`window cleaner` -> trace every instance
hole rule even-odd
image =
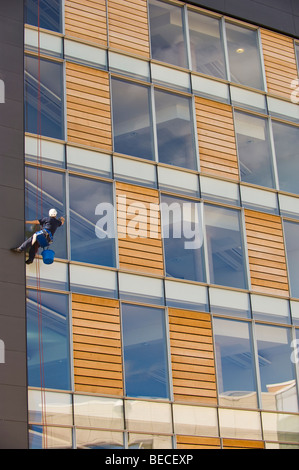
[[[41,230],[37,231],[30,237],[23,242],[20,246],[16,248],[12,248],[12,252],[21,253],[25,251],[29,248],[29,256],[25,264],[32,264],[39,248],[40,247],[44,248],[49,246],[53,242],[53,238],[57,228],[63,225],[65,220],[64,217],[57,218],[57,213],[56,209],[49,209],[49,216],[37,220],[27,221],[26,220],[26,224],[38,224],[41,226]]]

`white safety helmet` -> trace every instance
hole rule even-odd
[[[52,217],[56,217],[57,216],[57,212],[56,209],[50,209],[49,212],[49,216]]]

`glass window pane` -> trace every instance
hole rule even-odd
[[[63,38],[59,36],[54,35],[51,33],[47,33],[43,31],[38,31],[38,29],[25,28],[24,42],[26,51],[30,51],[58,58],[63,58]]]
[[[251,302],[252,312],[254,319],[264,321],[269,321],[283,323],[290,323],[290,316],[289,303],[287,300],[268,296],[261,295],[251,294]]]
[[[107,69],[107,55],[106,50],[86,44],[64,38],[64,58],[70,61],[101,69]]]
[[[190,98],[155,89],[155,103],[158,149],[158,156],[159,162],[180,167],[196,170],[197,168],[193,122],[191,109],[192,103]]]
[[[215,408],[204,407],[175,404],[174,403],[173,408],[174,430],[176,434],[186,435],[209,436],[218,436],[218,428],[217,409]]]
[[[296,329],[295,332],[295,337],[292,342],[291,344],[292,350],[291,360],[294,365],[295,363],[295,365],[297,372],[297,379],[299,376],[299,329]]]
[[[158,170],[159,188],[163,190],[164,189],[177,194],[179,193],[195,197],[199,197],[199,183],[198,176],[195,174],[183,171],[159,166]]]
[[[111,429],[123,429],[124,425],[123,418],[123,404],[122,400],[102,397],[98,397],[78,395],[74,395],[74,419],[75,425],[80,426],[103,428]]]
[[[162,309],[139,306],[135,305],[123,304],[122,309],[122,317],[125,381],[126,396],[161,398],[169,398],[167,355],[165,329],[165,313]]]
[[[208,204],[204,206],[204,212],[207,243],[209,264],[210,280],[211,283],[231,287],[242,288],[246,288],[247,283],[243,239],[239,211],[231,209],[214,206]]]
[[[172,433],[172,422],[171,407],[169,403],[164,403],[134,400],[126,400],[125,403],[126,429],[129,431],[147,432],[168,433]]]
[[[291,300],[290,303],[291,308],[292,324],[296,326],[299,326],[299,302],[297,301]],[[299,330],[296,330],[297,334],[299,334]],[[299,356],[298,357],[299,359]]]
[[[165,196],[162,196],[161,212],[162,216],[162,229],[166,270],[166,275],[174,278],[185,279],[201,282],[205,282],[205,270],[202,229],[202,220],[201,213],[202,205],[189,200]]]
[[[185,91],[190,91],[190,74],[187,72],[171,68],[168,66],[161,65],[159,64],[151,63],[151,77],[153,83],[165,85],[173,89]]]
[[[40,68],[38,64],[39,61],[37,57],[25,56],[25,131],[31,133],[59,139],[64,139],[64,134],[63,77],[63,64],[44,59],[40,59]]]
[[[162,279],[151,277],[143,276],[120,272],[118,277],[119,291],[119,298],[123,300],[159,305],[164,305],[164,288]]]
[[[263,412],[262,415],[263,431],[264,439],[275,441],[290,442],[295,442],[299,443],[299,417],[298,415],[282,413],[275,413]]]
[[[172,436],[162,435],[141,434],[133,433],[128,433],[128,448],[133,449],[173,449],[172,442]]]
[[[298,151],[299,147],[299,128],[294,126],[272,121],[275,150],[278,174],[279,184],[279,189],[283,191],[299,194],[299,184],[298,180],[299,168],[299,155]]]
[[[165,289],[166,305],[171,307],[182,308],[204,312],[209,312],[208,292],[207,287],[190,283],[183,282],[171,280],[165,280]]]
[[[265,95],[260,93],[250,91],[236,86],[230,85],[230,89],[231,99],[232,105],[248,109],[249,110],[258,111],[267,114],[267,107]]]
[[[41,168],[26,167],[25,173],[26,179],[25,199],[26,203],[26,220],[30,221],[40,219],[47,216],[50,209],[55,208],[58,214],[57,217],[65,216],[66,205],[65,204],[65,178],[64,174],[40,169]],[[59,227],[55,233],[53,243],[49,246],[55,253],[56,258],[67,259],[66,248],[66,223],[63,226]],[[26,237],[31,236],[35,231],[40,229],[40,226],[30,225],[26,224]]]
[[[254,360],[250,325],[245,322],[227,320],[225,319],[214,319],[215,350],[216,352],[217,376],[219,399],[220,405],[227,406],[232,406],[240,408],[257,408],[257,400]]]
[[[98,267],[77,265],[75,264],[69,264],[70,286],[70,291],[90,295],[114,298],[118,298],[117,273],[113,270],[101,269]]]
[[[241,180],[245,182],[267,187],[274,188],[275,186],[269,132],[268,120],[263,118],[239,112],[235,112],[235,124],[240,170]]]
[[[116,71],[120,72],[124,75],[129,76],[143,80],[149,81],[150,74],[149,63],[148,61],[135,58],[109,51],[109,71]]]
[[[35,26],[39,26],[42,28],[58,32],[62,32],[61,15],[61,0],[25,0],[25,23]],[[39,12],[39,19],[38,16],[38,10]]]
[[[223,409],[219,409],[220,437],[243,439],[262,440],[260,412],[242,410],[234,409]]]
[[[284,221],[284,230],[288,270],[291,295],[293,297],[299,298],[299,247],[298,243],[299,235],[299,224],[294,222]]]
[[[69,190],[70,200],[70,219],[71,241],[71,260],[113,267],[115,264],[115,234],[113,200],[113,187],[111,183],[73,176],[70,176],[70,186]]]
[[[58,426],[49,426],[29,425],[29,449],[72,449],[72,428],[65,428]]]
[[[257,210],[260,212],[266,212],[274,214],[279,214],[277,194],[276,192],[269,191],[251,187],[246,185],[241,185],[240,190],[242,206],[250,209]]]
[[[187,60],[186,46],[183,23],[183,8],[156,0],[149,0],[149,12],[151,48],[152,58],[161,61],[171,64],[187,68],[188,67]]]
[[[49,166],[54,167],[65,168],[65,145],[62,143],[54,142],[44,139],[29,136],[25,136],[25,155],[26,161],[36,163],[42,163]]]
[[[299,198],[283,194],[278,194],[279,205],[280,209],[280,214],[283,216],[288,216],[297,219],[299,219]]]
[[[114,143],[114,151],[120,153],[151,160],[155,158],[154,157],[152,127],[152,123],[150,107],[150,88],[138,84],[116,79],[111,79],[112,93],[113,127]]]
[[[101,176],[108,178],[112,178],[112,160],[110,155],[109,155],[91,150],[82,149],[77,147],[68,146],[66,147],[67,157],[67,166],[69,169],[92,175]]]
[[[201,175],[200,178],[200,185],[201,193],[202,197],[208,199],[209,201],[213,201],[222,203],[226,203],[232,205],[240,206],[240,198],[239,185],[237,184],[222,180],[218,180],[210,177],[206,177]]]
[[[156,167],[154,164],[143,162],[136,160],[130,159],[126,157],[123,158],[114,156],[113,161],[113,166],[114,178],[118,180],[135,183],[136,184],[140,183],[142,186],[157,187],[157,176]]]
[[[225,314],[231,316],[236,316],[245,318],[249,318],[251,314],[250,303],[249,295],[246,293],[223,289],[210,287],[209,289],[210,307],[212,313]]]
[[[229,89],[229,85],[225,83],[216,81],[214,79],[210,79],[202,76],[198,76],[191,73],[192,90],[194,94],[216,100],[217,101],[231,104],[230,103]]]
[[[221,35],[221,24],[219,20],[193,11],[188,11],[188,21],[190,40],[190,48],[191,54],[192,70],[222,79],[226,79],[226,68],[225,63],[223,43]]]
[[[28,289],[27,300],[27,339],[28,361],[28,385],[34,387],[40,387],[69,390],[70,385],[69,329],[68,306],[68,296],[49,292],[39,292]],[[42,325],[40,318],[42,314]],[[40,348],[42,342],[42,351]]]
[[[263,79],[262,75],[261,62],[257,30],[253,30],[237,25],[226,22],[226,29],[227,43],[231,81],[245,85],[257,89],[264,89]]]
[[[26,279],[27,285],[36,288],[48,288],[50,289],[67,291],[69,290],[68,267],[67,263],[60,262],[56,261],[50,265],[42,263],[40,263],[37,271],[36,267],[34,263],[26,266]]]
[[[104,430],[84,429],[76,428],[76,444],[78,449],[120,449],[124,448],[123,433],[114,431]]]
[[[258,324],[256,324],[256,333],[258,353],[262,400],[262,408],[280,411],[298,412],[298,401],[295,377],[294,365],[291,360],[292,349],[291,348],[291,330],[287,328]]]
[[[285,101],[281,99],[277,99],[270,96],[267,96],[268,111],[269,115],[277,118],[298,123],[299,121],[299,109],[298,105],[297,98],[294,99],[290,92],[290,97],[295,101],[291,102]]]
[[[42,392],[39,390],[28,390],[28,397],[29,422],[41,423],[46,422],[47,424],[62,425],[72,425],[73,420],[72,411],[72,400],[70,394],[53,392]]]

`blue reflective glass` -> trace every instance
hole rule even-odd
[[[188,67],[186,43],[184,31],[184,21],[183,16],[184,10],[179,6],[156,0],[150,0],[149,6],[150,33],[152,58],[171,64],[183,67]]]
[[[217,379],[219,398],[219,404],[225,406],[231,406],[241,408],[257,408],[256,380],[255,376],[254,357],[252,345],[251,326],[245,322],[235,321],[217,318],[219,319],[214,319],[214,327],[215,345],[217,369]]]
[[[206,204],[204,208],[204,215],[206,231],[209,264],[210,282],[214,284],[238,288],[246,288],[247,282],[245,259],[243,236],[241,227],[240,212],[233,209],[215,206]]]
[[[154,158],[153,141],[152,123],[150,107],[150,88],[138,84],[127,82],[122,80],[112,79],[112,99],[113,121],[114,148],[115,152],[152,160]]]
[[[279,190],[290,192],[295,194],[299,194],[299,183],[298,179],[299,169],[299,157],[298,153],[299,143],[299,131],[298,127],[274,121],[272,121],[273,134],[274,140],[276,158],[279,183]]]
[[[63,64],[44,59],[38,59],[37,57],[25,56],[25,131],[31,133],[59,139],[64,139],[64,117]]]
[[[172,197],[166,196],[162,196],[161,205],[163,237],[166,271],[166,275],[171,277],[196,281],[201,282],[205,282],[205,269],[204,256],[202,223],[200,210],[201,210],[200,204],[186,199]]]
[[[292,360],[293,349],[291,347],[292,338],[290,329],[281,327],[260,324],[256,324],[256,334],[258,353],[259,367],[261,387],[262,405],[264,409],[269,409],[281,411],[298,412],[298,400],[294,364]]]
[[[42,28],[58,32],[62,32],[61,11],[61,0],[25,0],[25,24],[29,24],[34,26],[38,26],[38,25]]]
[[[114,217],[113,194],[113,187],[111,183],[107,182],[74,176],[70,176],[69,181],[70,215],[71,259],[75,261],[113,267],[115,266],[115,234]]]
[[[299,237],[299,223],[284,220],[284,224],[285,244],[286,245],[287,261],[288,270],[291,295],[293,297],[299,298],[299,247],[298,243]]]
[[[223,79],[226,79],[226,71],[224,51],[221,29],[221,23],[219,19],[207,16],[194,11],[188,10],[188,21],[190,41],[190,49],[192,65],[192,70],[205,74]]]
[[[69,330],[68,297],[65,295],[48,292],[29,290],[27,296],[27,344],[28,366],[28,385],[34,387],[43,387],[47,388],[69,390],[71,385],[70,376]]]
[[[47,216],[50,209],[54,207],[57,211],[57,217],[65,216],[65,178],[64,174],[60,173],[33,167],[26,167],[25,173],[26,179],[25,199],[26,203],[26,220],[33,220],[40,219]],[[67,258],[66,243],[66,223],[63,226],[59,227],[55,233],[53,243],[49,246],[55,253],[55,258]],[[39,230],[40,226],[26,225],[26,236],[31,236],[37,230]]]
[[[162,309],[126,304],[122,304],[122,325],[125,375],[125,387],[127,396],[138,397],[165,398],[169,398],[167,354],[165,326],[165,313]]]
[[[156,121],[158,145],[158,156],[159,162],[184,168],[196,170],[197,166],[195,146],[195,139],[192,112],[192,103],[190,98],[159,90],[155,90],[155,103]]]
[[[41,426],[30,424],[28,428],[29,431],[28,436],[29,449],[69,449],[73,448],[72,443],[73,440],[72,435],[72,428],[64,428],[60,426]]]
[[[263,118],[240,112],[235,111],[235,123],[237,142],[239,161],[241,179],[245,182],[267,187],[271,188],[275,188],[275,182],[273,166],[272,153],[270,142],[268,119]]]
[[[230,78],[232,82],[239,83],[254,88],[263,90],[264,88],[261,61],[261,56],[258,35],[258,31],[254,29],[253,30],[242,26],[226,22],[226,32],[228,56],[230,72]]]

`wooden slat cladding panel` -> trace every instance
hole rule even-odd
[[[253,290],[266,293],[272,293],[277,295],[288,296],[288,285],[286,259],[281,220],[279,216],[256,212],[249,210],[245,210],[245,217],[247,241],[251,281],[251,285]]]
[[[108,0],[108,23],[109,45],[110,47],[149,58],[149,40],[148,27],[147,4],[147,0]]]
[[[185,401],[212,404],[217,404],[214,352],[213,349],[213,343],[210,314],[191,311],[169,308],[169,320],[170,340],[174,398],[177,401]]]
[[[107,46],[107,31],[106,8],[106,0],[65,0],[65,33],[67,37],[72,37],[78,39],[82,39],[86,41],[101,45]]]
[[[177,444],[177,449],[197,449],[195,448],[202,449],[220,449],[220,439],[218,438],[209,437],[189,436],[182,435],[178,435],[176,436]]]
[[[200,165],[201,171],[204,173],[223,176],[234,180],[238,180],[239,176],[236,143],[232,110],[231,106],[221,103],[219,103],[199,97],[195,97],[198,141],[199,145]]]
[[[118,239],[120,267],[134,271],[139,271],[152,274],[163,275],[164,267],[161,233],[161,228],[158,191],[151,189],[118,182],[116,184]]]
[[[289,99],[291,98],[291,81],[298,77],[296,61],[293,39],[289,37],[267,30],[261,29],[261,36],[263,51],[267,88],[268,92]]]
[[[119,396],[123,394],[123,379],[122,368],[120,323],[119,304],[117,300],[101,298],[85,295],[73,294],[72,299],[72,314],[74,369],[75,391],[106,394]]]
[[[226,449],[264,449],[264,445],[263,441],[244,440],[224,438],[223,441],[223,448]]]
[[[66,86],[67,108],[67,123],[68,141],[106,150],[112,150],[111,114],[110,103],[110,94],[108,73],[103,71],[98,70],[80,65],[66,62]]]

